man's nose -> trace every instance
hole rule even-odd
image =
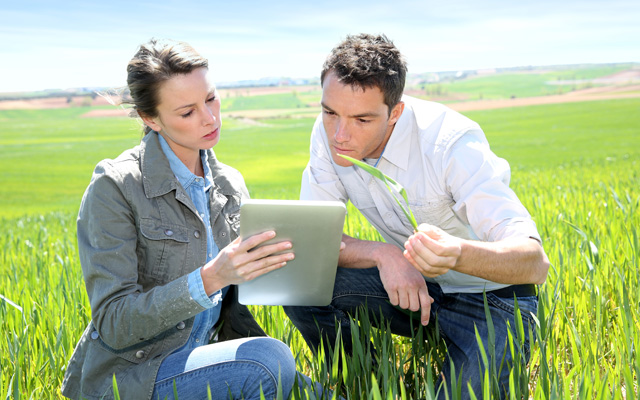
[[[342,143],[348,141],[350,137],[348,130],[347,124],[343,121],[339,121],[336,125],[334,136],[335,140],[338,142]]]

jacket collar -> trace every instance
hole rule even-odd
[[[173,151],[167,141],[161,135],[157,135],[162,150],[169,162],[170,168],[183,188],[187,189],[199,177],[189,170]],[[207,152],[200,150],[199,155],[202,164],[204,179],[204,187],[206,192],[213,184],[213,179],[211,174],[211,170],[207,161]]]
[[[140,161],[143,180],[144,191],[147,198],[151,198],[164,195],[173,190],[177,190],[182,187],[171,169],[170,164],[161,147],[157,132],[152,131],[145,135],[140,144]],[[238,192],[233,183],[223,169],[224,165],[218,161],[213,150],[207,149],[206,153],[214,183],[214,187],[222,194],[227,195],[232,195]]]
[[[180,186],[172,171],[168,160],[164,154],[161,148],[157,133],[152,131],[143,137],[140,146],[140,160],[144,191],[147,198],[151,198],[164,195],[173,190],[175,190]]]

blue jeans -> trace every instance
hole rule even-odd
[[[287,345],[275,339],[267,337],[254,337],[210,344],[173,353],[166,358],[161,365],[157,376],[152,399],[174,399],[174,381],[179,399],[207,399],[207,384],[213,399],[260,399],[260,389],[268,400],[276,397],[279,381],[285,399],[288,395],[296,379],[295,361],[291,352]]]
[[[378,316],[382,314],[394,334],[411,337],[413,333],[411,326],[416,327],[420,322],[411,321],[410,316],[390,304],[388,296],[381,282],[377,268],[361,269],[338,268],[331,305],[324,307],[284,307],[285,312],[300,331],[310,348],[316,352],[322,335],[324,343],[329,346],[336,341],[335,321],[339,321],[341,327],[345,352],[351,354],[351,333],[349,316],[354,316],[358,308],[366,304],[370,315]],[[438,285],[427,282],[429,293],[434,299],[431,310],[429,326],[433,329],[437,318],[440,336],[447,346],[447,356],[443,363],[442,373],[436,384],[436,391],[443,379],[448,382],[451,375],[450,360],[454,363],[456,377],[462,372],[462,398],[469,398],[466,382],[470,382],[475,394],[481,397],[481,371],[485,371],[481,360],[474,327],[477,327],[486,351],[488,351],[488,331],[484,307],[483,294],[462,293],[444,294]],[[495,331],[496,356],[498,365],[505,354],[505,363],[513,363],[513,357],[508,350],[507,341],[507,320],[510,325],[513,334],[515,325],[513,298],[501,298],[489,292],[486,295]],[[530,313],[536,314],[538,301],[536,296],[518,298],[518,304],[521,310],[526,338],[524,343],[525,359],[529,360],[529,326],[535,327],[534,320]],[[503,366],[500,378],[500,386],[508,389],[509,369]],[[447,385],[447,389],[451,394],[451,388]]]

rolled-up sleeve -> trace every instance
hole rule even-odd
[[[529,213],[509,186],[510,178],[510,167],[506,160],[499,157],[492,152],[481,130],[471,130],[458,139],[444,156],[442,165],[447,187],[455,202],[453,210],[460,219],[469,224],[477,237],[484,241],[496,241],[509,238],[530,238],[540,239],[536,226]]]

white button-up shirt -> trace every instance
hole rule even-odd
[[[513,191],[509,188],[510,170],[508,163],[493,153],[483,132],[477,123],[441,104],[404,96],[402,100],[405,104],[403,113],[396,125],[376,168],[405,187],[411,209],[418,223],[425,223],[437,226],[450,234],[464,239],[496,241],[508,238],[540,238],[534,222]],[[300,199],[305,200],[328,200],[351,201],[388,242],[404,249],[404,242],[413,232],[413,228],[383,183],[358,167],[341,167],[333,162],[321,115],[315,122],[311,138],[310,160],[303,174]],[[439,283],[444,292],[477,292],[492,290],[508,286],[454,271],[429,280]]]

